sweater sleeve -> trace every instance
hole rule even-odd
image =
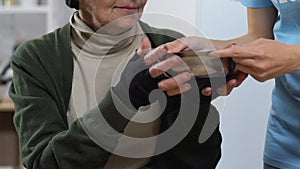
[[[19,138],[22,160],[22,162],[26,168],[35,169],[96,169],[104,168],[108,160],[111,156],[111,151],[107,151],[100,147],[107,145],[112,145],[108,150],[113,150],[118,144],[119,139],[129,121],[119,113],[114,104],[112,93],[108,92],[105,98],[99,104],[96,108],[85,113],[83,117],[78,119],[69,126],[67,122],[66,114],[67,108],[65,96],[67,92],[62,82],[65,81],[64,76],[60,74],[59,70],[68,70],[68,68],[62,68],[57,65],[56,57],[51,58],[50,51],[39,44],[44,43],[38,40],[33,42],[27,42],[18,49],[12,58],[11,65],[14,73],[12,85],[10,87],[9,94],[15,105],[15,111],[14,122]],[[132,117],[135,113],[128,109],[128,117]],[[106,122],[114,129],[114,131],[107,127]],[[126,108],[121,108],[123,112]],[[104,119],[98,117],[102,115]]]
[[[63,105],[63,97],[57,92],[63,89],[56,89],[55,83],[60,83],[51,81],[51,72],[47,72],[44,65],[39,63],[38,59],[34,59],[35,55],[29,47],[25,45],[16,52],[12,59],[12,66],[14,75],[12,84],[9,93],[15,105],[15,110],[14,123],[18,133],[22,159],[24,166],[31,169],[88,169],[103,168],[103,167],[111,154],[101,148],[91,140],[82,127],[81,122],[84,119],[79,119],[73,123],[69,128],[65,116],[66,112]],[[115,109],[110,109],[106,108],[105,111],[113,112]],[[105,103],[105,106],[111,106]],[[92,112],[88,114],[94,114]],[[109,95],[107,98],[110,99]]]

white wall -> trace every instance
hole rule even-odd
[[[19,12],[13,13],[6,13],[2,12],[0,15],[0,38],[1,36],[0,43],[0,69],[8,62],[12,54],[14,46],[18,41],[22,41],[38,37],[63,25],[68,22],[70,16],[73,11],[65,5],[65,1],[59,0],[49,0],[49,10],[51,10],[48,16],[46,13],[17,13]],[[48,24],[47,22],[48,18],[49,20]]]
[[[264,140],[269,108],[271,103],[270,98],[273,85],[273,80],[263,83],[258,83],[250,77],[239,87],[235,89],[225,100],[225,105],[220,104],[225,98],[215,99],[214,103],[221,112],[221,131],[223,136],[222,151],[222,157],[217,169],[258,169],[262,168],[262,160]],[[226,39],[235,37],[247,32],[246,10],[237,0],[197,0],[184,1],[178,0],[150,0],[145,12],[158,12],[173,15],[173,20],[165,22],[160,18],[155,17],[145,20],[156,25],[162,25],[182,31],[187,35],[194,35],[195,31],[191,27],[196,26],[206,37],[220,39]],[[182,19],[189,23],[188,26],[183,25]]]
[[[263,83],[259,83],[250,77],[241,85],[241,86],[233,91],[231,95],[227,97],[221,119],[221,131],[223,135],[223,143],[222,147],[223,153],[222,158],[218,166],[219,169],[258,169],[262,168],[263,148],[268,115],[271,102],[271,91],[274,84],[273,80]],[[228,0],[219,1],[215,0],[206,1],[202,0],[199,4],[198,12],[199,16],[199,20],[198,25],[208,38],[224,39],[233,38],[247,32],[246,17],[246,8],[241,5],[238,1]]]
[[[180,31],[186,35],[194,35],[196,31],[195,32],[196,26],[196,6],[197,0],[189,0],[188,3],[178,0],[148,0],[142,19],[143,20],[148,23],[151,23],[151,25],[161,27],[166,27],[171,28],[174,30]],[[151,13],[157,13],[155,14],[150,15],[152,14]]]
[[[13,51],[14,46],[17,42],[18,41],[22,40],[26,40],[29,38],[36,37],[42,35],[46,30],[45,14],[38,15],[32,14],[0,14],[0,38],[1,36],[0,43],[0,66],[1,68],[8,63]]]
[[[55,30],[55,29],[65,25],[69,20],[70,17],[75,10],[70,8],[66,5],[64,0],[48,0],[49,2],[48,1],[50,8],[51,11],[49,16],[48,17],[49,20],[48,25],[48,32]]]

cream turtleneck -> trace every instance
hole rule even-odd
[[[140,46],[140,44],[143,34],[141,27],[137,24],[135,25],[128,31],[118,35],[110,35],[100,34],[94,31],[79,18],[79,13],[76,11],[70,19],[70,23],[72,27],[72,40],[71,45],[74,56],[74,70],[72,92],[70,102],[69,123],[73,122],[76,118],[80,117],[89,110],[96,107],[106,94],[112,83],[112,78],[114,73],[121,61],[129,59]]]
[[[70,21],[72,28],[72,40],[71,45],[74,56],[74,69],[72,89],[69,112],[68,115],[69,125],[76,119],[83,116],[87,112],[93,108],[97,107],[98,103],[102,100],[112,85],[119,81],[118,77],[113,79],[112,78],[117,69],[119,71],[123,69],[117,66],[122,62],[127,62],[133,56],[135,51],[140,47],[141,41],[144,34],[139,24],[134,25],[130,30],[119,35],[107,35],[96,33],[81,20],[80,20],[78,12],[75,12]],[[112,155],[109,159],[104,169],[142,169],[149,162],[150,158],[128,158]],[[124,135],[134,135],[141,136],[145,135],[150,136],[158,135],[160,121],[158,117],[153,122],[140,126],[136,123],[130,121],[124,130]],[[154,113],[139,111],[137,112],[133,119],[140,118],[139,114],[157,117],[157,113],[154,112],[161,112],[159,104],[154,105],[156,106],[151,106]],[[115,151],[122,150],[124,146],[131,144],[126,138],[121,137],[118,142]],[[154,140],[151,146],[147,147],[150,152],[154,152],[156,144]]]

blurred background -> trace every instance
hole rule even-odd
[[[21,43],[29,39],[38,37],[59,27],[68,22],[70,16],[74,11],[66,7],[63,0],[0,0],[0,70],[2,82],[0,90],[0,169],[4,169],[19,168],[19,157],[17,139],[14,128],[12,124],[13,106],[7,96],[7,90],[12,74],[8,66],[11,55],[17,46]],[[213,103],[220,111],[221,119],[221,131],[223,136],[222,151],[222,157],[217,169],[261,169],[264,141],[270,102],[271,91],[274,84],[272,80],[262,83],[256,82],[250,76],[240,87],[234,90],[230,96],[217,98]],[[246,10],[237,0],[191,0],[187,1],[175,0],[149,0],[142,20],[154,26],[174,29],[190,36],[194,35],[217,39],[226,39],[235,37],[245,33],[247,31],[246,20]]]

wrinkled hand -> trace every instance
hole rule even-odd
[[[209,40],[203,38],[195,37],[188,37],[184,38],[181,38],[171,42],[162,45],[150,52],[144,57],[146,65],[150,65],[154,63],[158,60],[162,58],[169,53],[174,53],[183,51],[194,50],[199,50],[204,48],[207,49],[211,46]],[[159,89],[166,92],[169,96],[173,96],[187,91],[191,89],[191,85],[187,82],[192,78],[190,71],[179,73],[179,74],[168,79],[161,81],[158,85]],[[157,77],[161,75],[170,69],[183,62],[179,56],[174,55],[152,66],[149,71],[152,77]],[[203,45],[197,45],[201,43]]]
[[[149,99],[149,95],[153,90],[158,89],[158,82],[165,78],[164,76],[151,77],[149,73],[149,66],[144,63],[144,59],[141,55],[146,51],[150,43],[145,37],[142,41],[142,46],[138,53],[135,54],[126,64],[122,72],[121,73],[119,82],[114,86],[112,88],[113,93],[118,96],[118,97],[122,102],[125,106],[133,110],[137,110],[141,106],[145,106],[150,104]]]
[[[153,64],[149,70],[150,75],[154,78],[158,77],[162,75],[168,70],[174,66],[179,64],[183,62],[182,61],[179,56],[174,55],[163,61],[156,63],[158,59],[159,59],[168,54],[168,52],[167,48],[163,45],[162,45],[151,51],[146,55],[144,59],[146,64],[149,65]],[[161,81],[158,84],[159,89],[166,92],[169,96],[173,96],[182,93],[191,89],[191,84],[187,83],[191,78],[191,73],[187,71],[188,72],[183,72],[172,77]]]
[[[208,39],[201,38],[197,37],[185,37],[165,44],[160,46],[147,54],[144,59],[145,59],[145,63],[149,65],[160,59],[168,53],[173,53],[190,50],[212,49],[212,45]],[[191,89],[191,85],[187,82],[191,79],[191,73],[187,71],[188,72],[183,72],[172,78],[161,81],[158,85],[159,89],[165,91],[169,96],[176,95]],[[153,65],[149,70],[152,77],[156,77],[159,76],[168,70],[183,62],[179,56],[175,55],[158,63]],[[231,79],[226,85],[221,87],[217,89],[218,95],[227,95],[231,92],[233,88],[239,86],[242,82],[247,76],[246,74],[241,72],[236,72],[236,79]],[[212,87],[206,87],[200,92],[205,96],[211,96],[212,92]]]
[[[218,49],[217,54],[221,57],[232,57],[236,64],[236,68],[241,71],[249,74],[258,81],[262,82],[270,79],[276,77],[278,77],[284,74],[292,72],[299,69],[300,61],[299,56],[296,56],[297,50],[299,51],[299,45],[288,45],[274,40],[264,39],[259,39],[252,42],[246,44],[240,45],[233,45],[225,49],[219,50]]]

